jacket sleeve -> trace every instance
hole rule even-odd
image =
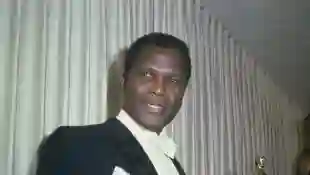
[[[69,174],[68,171],[69,166],[68,168],[66,165],[65,158],[65,144],[64,133],[63,128],[60,127],[54,131],[47,139],[43,140],[38,150],[38,159],[37,164],[36,175],[65,175]]]

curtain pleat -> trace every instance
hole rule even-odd
[[[301,147],[300,129],[299,122],[304,113],[273,81],[260,65],[230,35],[229,31],[208,12],[208,7],[201,6],[200,1],[172,0],[95,0],[91,1],[81,0],[5,0],[0,2],[0,21],[1,25],[0,40],[0,117],[0,175],[29,175],[34,172],[36,151],[40,142],[60,125],[84,125],[104,122],[107,118],[117,115],[121,102],[121,88],[120,83],[122,50],[138,37],[153,31],[170,33],[186,41],[190,47],[192,62],[192,76],[184,98],[183,105],[175,120],[164,130],[174,138],[178,145],[177,156],[188,174],[199,175],[208,174],[214,175],[241,174],[248,175],[254,173],[256,156],[265,156],[267,160],[266,170],[268,174],[293,174],[293,166],[295,158]]]

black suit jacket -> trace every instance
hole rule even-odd
[[[116,119],[110,119],[103,124],[87,126],[64,127],[60,127],[54,131],[42,145],[39,149],[38,160],[37,175],[111,175],[116,165],[133,175],[156,175],[157,173],[151,162],[141,146],[128,129]],[[179,172],[180,175],[185,175],[184,171],[176,159],[171,159]]]

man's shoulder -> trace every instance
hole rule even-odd
[[[114,119],[110,119],[104,123],[94,125],[76,126],[61,126],[54,130],[52,134],[51,134],[42,141],[40,146],[38,150],[38,157],[39,161],[38,166],[38,172],[43,172],[40,174],[44,174],[44,172],[54,172],[58,171],[60,167],[65,166],[64,172],[67,169],[78,169],[78,167],[67,167],[67,163],[70,164],[76,164],[83,165],[85,169],[94,167],[96,168],[105,170],[104,167],[106,167],[106,171],[110,169],[109,167],[113,165],[114,161],[113,162],[114,156],[118,154],[116,145],[117,145],[119,139],[117,137],[115,133],[117,132],[119,126],[119,122]],[[100,166],[97,166],[99,161],[101,162]],[[86,159],[88,162],[84,163]],[[52,164],[49,162],[54,162]]]
[[[119,126],[120,125],[118,120],[116,119],[108,119],[106,122],[98,124],[87,125],[77,126],[60,126],[54,130],[54,131],[51,135],[51,136],[56,135],[56,137],[61,137],[66,139],[67,140],[80,140],[80,141],[92,139],[97,139],[100,137],[101,141],[103,139],[113,138],[112,135],[116,135],[113,133],[115,133]]]
[[[110,119],[105,122],[100,124],[89,125],[79,126],[61,126],[57,128],[48,136],[42,141],[39,147],[39,152],[43,152],[48,151],[53,152],[57,152],[60,150],[68,152],[64,150],[75,150],[80,153],[85,152],[83,151],[89,152],[99,150],[102,152],[107,152],[111,151],[115,149],[115,145],[118,145],[120,139],[118,135],[120,122],[115,119]]]

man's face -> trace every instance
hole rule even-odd
[[[125,77],[124,84],[124,93],[125,97],[124,102],[124,109],[136,122],[148,129],[157,133],[161,132],[164,127],[171,122],[181,107],[182,101],[187,84],[184,61],[178,51],[173,49],[167,49],[156,47],[151,47],[151,46],[144,49],[136,61],[131,69]]]

